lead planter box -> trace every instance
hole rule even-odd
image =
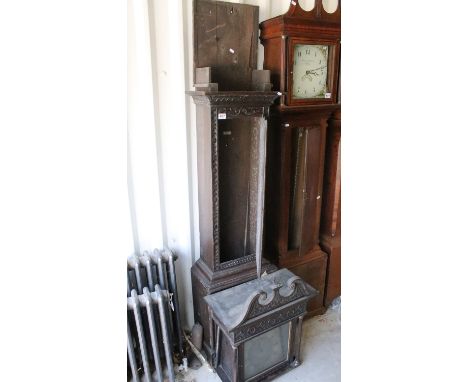
[[[308,300],[317,295],[317,291],[287,269],[282,269],[248,282],[205,297],[210,317],[210,338],[214,339],[210,346],[215,349],[214,366],[223,382],[254,381],[269,379],[300,364],[300,350],[302,323],[307,307]]]

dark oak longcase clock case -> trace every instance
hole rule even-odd
[[[194,0],[194,47],[195,91],[188,91],[196,106],[198,192],[200,243],[200,256],[191,269],[195,320],[203,326],[203,348],[211,364],[213,364],[216,347],[212,323],[204,297],[249,281],[257,277],[257,254],[263,254],[264,195],[267,129],[270,107],[279,94],[271,89],[269,71],[257,70],[258,24],[258,7],[249,5],[207,0]],[[263,258],[260,269],[262,273],[276,270],[275,266]]]
[[[339,166],[338,151],[327,147],[334,142],[334,148],[339,147],[340,117],[339,82],[341,19],[341,1],[334,13],[328,13],[323,9],[322,0],[316,0],[314,9],[305,12],[297,2],[292,2],[288,11],[283,15],[260,23],[260,41],[264,47],[264,69],[270,70],[273,89],[281,91],[282,95],[278,103],[272,108],[268,136],[265,205],[265,256],[280,267],[286,267],[318,290],[320,294],[312,299],[308,308],[310,315],[322,313],[333,298],[340,295],[340,245],[339,232],[336,228],[339,212],[339,173],[335,167]],[[326,86],[324,93],[310,98],[298,98],[293,94],[295,62],[298,54],[295,48],[299,44],[307,46],[327,47]],[[308,77],[313,78],[315,67],[301,73],[302,78]],[[321,227],[321,216],[325,216],[324,222],[334,221],[334,226]],[[335,127],[332,140],[329,135],[329,126],[332,120]]]

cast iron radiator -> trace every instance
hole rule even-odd
[[[168,250],[155,250],[151,253],[145,252],[141,255],[135,255],[127,258],[127,335],[128,375],[133,377],[132,381],[137,382],[141,380],[145,382],[163,381],[163,361],[167,368],[169,381],[175,381],[173,358],[174,353],[181,357],[183,356],[182,332],[181,327],[174,262],[178,257]]]

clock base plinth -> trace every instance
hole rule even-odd
[[[278,266],[281,268],[286,268],[301,278],[306,282],[319,291],[319,294],[310,300],[307,309],[307,317],[311,317],[325,312],[324,301],[325,286],[327,266],[327,261],[328,255],[317,246],[313,249],[302,256],[279,256]]]
[[[334,236],[322,235],[320,242],[323,249],[328,255],[327,279],[325,287],[325,293],[324,304],[328,307],[333,300],[341,295],[341,236]]]
[[[256,265],[255,262],[246,263],[234,268],[229,268],[216,271],[212,271],[202,259],[198,259],[192,267],[191,271],[193,300],[194,308],[194,320],[203,326],[203,349],[206,353],[209,363],[213,365],[215,352],[214,335],[209,317],[208,307],[204,299],[205,296],[209,295],[254,279],[257,277]],[[277,267],[266,260],[262,258],[262,274],[265,272],[270,273],[276,271]]]

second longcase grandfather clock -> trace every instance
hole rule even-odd
[[[326,13],[321,0],[317,0],[314,9],[305,12],[297,2],[291,2],[289,10],[285,14],[260,23],[260,39],[264,47],[264,69],[270,70],[274,89],[282,93],[280,101],[272,111],[271,127],[268,136],[266,201],[265,208],[265,251],[280,267],[286,267],[305,280],[321,293],[309,303],[309,313],[314,314],[324,311],[324,296],[326,287],[328,255],[320,246],[320,224],[328,121],[340,110],[338,91],[340,55],[341,15],[341,3],[333,13]]]

